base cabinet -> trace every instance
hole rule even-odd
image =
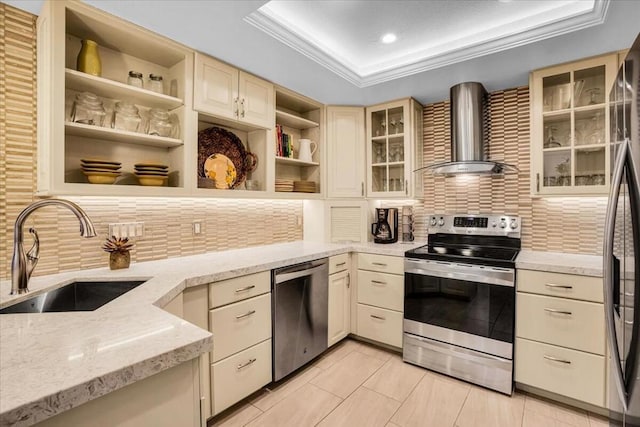
[[[346,337],[350,332],[350,290],[349,254],[341,255],[330,257],[330,272],[337,271],[329,275],[328,290],[328,346],[330,347]]]

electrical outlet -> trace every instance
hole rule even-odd
[[[302,225],[302,216],[300,215],[296,215],[296,225],[299,229]]]
[[[193,221],[192,225],[192,229],[193,235],[198,235],[202,234],[202,222],[199,220],[195,220],[197,221]]]

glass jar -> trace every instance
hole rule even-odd
[[[140,88],[143,88],[143,74],[139,72],[131,70],[128,75],[127,84],[133,86]]]
[[[151,74],[149,76],[148,89],[152,91],[157,93],[164,94],[163,81],[163,77],[159,75]]]
[[[173,125],[170,120],[170,116],[168,110],[158,109],[151,109],[149,112],[149,122],[147,134],[154,135],[164,137],[171,137],[173,129]]]
[[[124,101],[116,102],[112,122],[112,128],[132,132],[137,132],[141,122],[141,118],[139,114],[138,109],[134,104]]]
[[[102,126],[103,124],[106,113],[101,100],[95,94],[88,92],[83,92],[76,95],[72,110],[71,117],[72,122],[98,126]]]

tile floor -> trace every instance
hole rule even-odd
[[[335,346],[313,363],[285,381],[272,388],[266,388],[211,420],[209,426],[232,427],[246,426],[303,427],[310,426],[337,427],[341,426],[392,427],[432,426],[442,427],[608,427],[608,422],[599,416],[577,409],[558,405],[545,400],[517,392],[510,397],[401,362],[400,355],[354,340],[348,339]]]

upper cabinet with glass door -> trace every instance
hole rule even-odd
[[[616,53],[535,71],[531,75],[531,125],[532,193],[542,195],[597,194],[608,192],[609,182],[609,121],[609,92],[617,71],[617,56]]]
[[[422,106],[413,99],[406,99],[374,106],[366,108],[367,132],[367,196],[382,198],[405,198],[422,197],[421,185],[421,175],[417,176],[412,172],[422,166]]]

